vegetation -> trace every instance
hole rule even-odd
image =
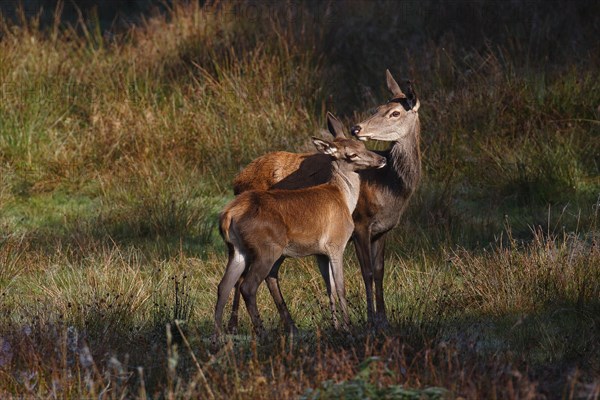
[[[600,106],[598,2],[509,2],[289,2],[267,8],[243,1],[214,3],[161,3],[162,10],[132,17],[133,24],[108,26],[91,12],[74,20],[47,13],[34,17],[3,15],[0,29],[0,397],[119,398],[418,398],[598,398],[600,394]],[[242,312],[241,331],[220,348],[211,344],[213,306],[227,256],[216,229],[217,213],[232,196],[230,183],[236,172],[257,156],[273,150],[305,151],[311,148],[308,138],[324,129],[326,109],[340,115],[348,126],[368,115],[368,110],[387,99],[383,72],[389,67],[396,77],[411,77],[421,101],[424,178],[390,244],[385,285],[392,328],[377,334],[366,328],[362,279],[351,247],[346,252],[346,283],[354,321],[349,333],[332,330],[323,283],[312,259],[286,261],[281,278],[283,294],[301,331],[294,339],[280,334],[276,309],[266,290],[259,291],[259,305],[271,332],[267,341],[253,340],[247,313]]]

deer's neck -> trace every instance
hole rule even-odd
[[[421,159],[419,143],[420,143],[420,124],[417,118],[415,126],[405,139],[394,142],[390,150],[391,168],[403,182],[406,188],[413,192],[419,181],[421,174]]]
[[[342,195],[351,215],[356,207],[358,200],[360,189],[360,179],[358,173],[346,167],[339,161],[333,161],[333,167],[331,183],[339,189]]]

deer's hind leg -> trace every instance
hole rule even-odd
[[[276,261],[265,281],[278,309],[280,316],[288,331],[293,333],[297,333],[297,329],[281,293],[278,277],[278,271],[285,257],[282,257]],[[240,286],[243,279],[243,276],[236,284],[234,290],[234,296],[231,315],[227,328],[230,333],[233,333],[237,331],[239,315]]]
[[[227,327],[228,332],[235,333],[237,330],[239,318],[239,313],[240,291],[240,286],[243,279],[243,275],[236,283],[234,287],[234,294],[232,308],[230,318]]]
[[[223,311],[228,299],[229,294],[236,283],[240,278],[246,268],[246,263],[247,259],[246,254],[232,244],[228,242],[229,256],[228,263],[223,277],[218,286],[218,291],[217,302],[215,308],[215,335],[219,336],[221,333]]]
[[[265,281],[266,281],[267,285],[279,312],[281,320],[283,321],[287,331],[295,335],[298,331],[285,302],[280,287],[278,277],[278,272],[281,265],[285,258],[283,255],[275,263]]]
[[[266,279],[274,265],[280,258],[283,252],[283,247],[275,246],[271,245],[267,251],[257,251],[256,256],[250,265],[246,274],[240,286],[240,291],[253,324],[256,333],[261,336],[264,332],[264,329],[257,306],[256,299],[257,290],[261,282]]]

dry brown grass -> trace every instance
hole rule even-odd
[[[598,249],[599,81],[595,3],[511,3],[502,7],[492,3],[401,3],[400,10],[395,2],[289,3],[268,8],[243,3],[180,4],[117,32],[103,32],[91,18],[69,27],[56,23],[42,29],[35,20],[0,24],[0,397],[95,397],[268,398],[273,397],[344,398],[598,398],[600,265]],[[259,292],[259,305],[272,329],[270,341],[251,341],[248,317],[242,312],[241,334],[220,349],[211,344],[213,305],[226,257],[214,228],[219,208],[231,197],[230,180],[239,168],[260,154],[275,150],[304,151],[309,136],[320,133],[325,109],[338,112],[348,125],[384,99],[384,68],[413,79],[421,101],[425,178],[402,224],[391,236],[385,283],[392,329],[379,336],[365,328],[362,281],[351,250],[347,251],[347,285],[354,324],[349,332],[332,332],[320,276],[310,260],[287,262],[282,274],[283,292],[302,333],[292,340],[279,334],[276,310],[266,291]]]

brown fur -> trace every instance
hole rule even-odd
[[[385,234],[396,226],[419,182],[421,174],[420,135],[420,124],[418,116],[419,103],[410,83],[406,95],[400,88],[389,72],[386,71],[387,85],[393,96],[392,100],[378,107],[373,116],[353,127],[352,134],[367,139],[393,141],[389,150],[375,152],[387,158],[388,163],[384,169],[360,171],[361,183],[359,198],[353,217],[355,228],[353,238],[366,290],[368,322],[383,325],[387,324],[383,291]],[[257,188],[287,187],[296,188],[313,186],[321,183],[324,175],[311,174],[301,168],[295,169],[307,160],[307,154],[278,153],[264,155],[249,165],[251,169],[242,171],[235,180],[236,193]],[[234,313],[230,322],[231,328],[238,324]],[[376,309],[373,305],[373,283],[375,287]],[[399,114],[395,119],[391,114],[395,112]]]
[[[261,157],[253,161],[235,177],[233,184],[234,194],[237,195],[248,190],[267,190],[272,188],[287,189],[297,189],[306,187],[305,182],[305,177],[309,176],[314,183],[312,186],[328,182],[331,178],[331,166],[330,157],[319,153],[308,153],[300,154],[285,152],[274,152]]]
[[[293,190],[274,189],[270,191],[250,190],[241,194],[225,207],[220,218],[221,233],[230,251],[228,264],[224,276],[219,285],[217,304],[215,311],[215,333],[220,334],[222,312],[228,296],[234,284],[239,287],[256,330],[262,332],[262,324],[256,305],[256,290],[262,280],[266,280],[270,290],[283,319],[291,330],[296,329],[281,295],[277,279],[277,271],[284,257],[300,257],[310,255],[318,255],[320,269],[327,286],[336,328],[335,299],[333,293],[337,294],[346,324],[348,319],[343,280],[342,258],[344,249],[353,231],[352,213],[358,200],[360,182],[357,171],[369,168],[382,168],[386,162],[384,158],[368,150],[358,141],[338,138],[334,143],[313,139],[319,151],[328,154],[332,177],[330,182],[312,187]],[[234,312],[237,318],[237,297],[234,301]],[[239,279],[245,274],[240,284]]]
[[[227,235],[232,222],[236,224],[236,229],[242,238],[244,248],[253,254],[260,250],[267,243],[284,248],[293,241],[295,245],[309,253],[315,246],[315,238],[326,238],[333,242],[340,242],[339,236],[346,236],[346,231],[353,228],[351,213],[344,202],[342,193],[336,186],[329,184],[324,184],[308,189],[259,191],[255,190],[245,192],[241,194],[228,205],[222,213],[226,216],[220,229]],[[226,241],[231,240],[225,236]]]

